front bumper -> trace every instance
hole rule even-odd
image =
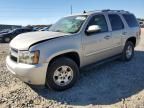
[[[47,68],[48,64],[47,63],[43,64],[31,65],[27,64],[17,63],[11,60],[9,55],[6,59],[6,65],[8,69],[12,74],[20,79],[25,82],[30,84],[37,85],[44,85],[45,83]]]

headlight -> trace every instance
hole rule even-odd
[[[39,60],[39,57],[40,53],[37,49],[37,51],[31,51],[33,52],[25,51],[19,51],[19,58],[18,62],[20,63],[31,64],[38,64]]]

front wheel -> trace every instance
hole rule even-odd
[[[46,85],[52,89],[59,91],[61,91],[72,87],[75,83],[79,75],[79,70],[77,64],[72,60],[68,58],[64,57],[60,58],[59,58],[53,61],[48,68],[48,70],[46,78]]]
[[[134,54],[134,45],[131,41],[127,41],[129,42],[126,42],[122,55],[122,59],[125,61],[129,61],[133,58]]]

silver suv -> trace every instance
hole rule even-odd
[[[78,78],[79,74],[79,69],[85,66],[90,64],[99,62],[118,55],[121,55],[122,60],[127,61],[131,60],[134,55],[134,48],[138,43],[140,39],[140,35],[141,33],[139,25],[135,17],[132,13],[126,11],[118,10],[103,10],[101,11],[96,11],[86,12],[82,14],[65,17],[60,20],[49,29],[49,31],[44,31],[34,32],[22,34],[13,39],[10,44],[10,55],[6,59],[6,63],[8,70],[17,77],[27,83],[35,85],[46,85],[51,88],[58,91],[67,89],[73,86]]]

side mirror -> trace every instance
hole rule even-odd
[[[90,26],[89,26],[86,32],[88,33],[92,33],[99,32],[101,30],[100,26],[96,25],[92,25]]]

